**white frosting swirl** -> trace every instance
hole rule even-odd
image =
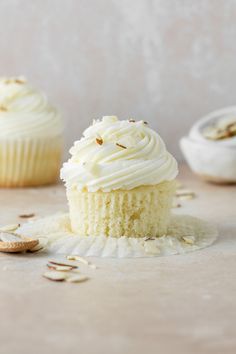
[[[50,105],[45,95],[37,91],[30,87],[24,78],[18,77],[20,78],[0,79],[0,138],[22,138],[49,137],[61,135],[63,130],[61,118],[55,108]]]
[[[158,134],[147,126],[143,121],[136,122],[124,121],[119,121],[115,116],[108,116],[99,121],[95,121],[92,126],[85,130],[81,139],[75,142],[70,151],[72,156],[70,160],[64,164],[61,173],[61,177],[69,188],[75,186],[80,190],[85,188],[89,191],[93,192],[99,190],[107,192],[112,190],[123,189],[129,190],[142,185],[154,185],[166,181],[173,180],[176,176],[178,172],[177,163],[171,154],[167,152],[166,148],[164,143]]]

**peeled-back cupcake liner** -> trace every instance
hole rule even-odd
[[[62,146],[62,141],[61,137],[51,137],[53,138],[30,139],[0,139],[0,187],[13,187],[34,186],[52,183],[55,182],[59,174]]]
[[[160,237],[141,237],[137,238],[124,236],[119,238],[102,236],[82,236],[72,232],[70,223],[69,214],[54,214],[54,215],[29,221],[21,225],[15,232],[24,236],[39,239],[44,251],[50,254],[54,254],[73,255],[116,258],[137,257],[150,257],[183,254],[204,248],[212,244],[217,238],[218,232],[215,226],[201,219],[186,215],[172,215],[170,221],[167,233]]]

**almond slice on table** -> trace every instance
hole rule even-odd
[[[74,269],[73,267],[64,265],[65,266],[61,265],[56,265],[48,263],[47,266],[50,269],[57,271],[70,271]]]
[[[57,261],[55,260],[50,260],[49,259],[48,264],[50,264],[54,266],[63,266],[72,267],[70,268],[75,269],[79,267],[78,265],[72,262]]]
[[[67,277],[66,280],[66,281],[74,283],[83,282],[89,279],[88,277],[84,275],[76,274],[77,275],[72,275]]]
[[[27,214],[20,214],[19,217],[22,218],[27,218],[25,219],[29,218],[32,218],[36,215],[34,213],[31,213]]]
[[[8,232],[4,231],[5,232],[0,232],[0,252],[7,252],[14,253],[26,251],[31,249],[38,245],[39,241],[36,239],[32,239],[21,236],[12,232]]]
[[[192,190],[182,189],[178,189],[175,194],[176,197],[183,200],[192,199],[196,198],[196,196],[195,192],[191,191]]]
[[[86,265],[89,265],[89,261],[86,259],[80,256],[74,255],[70,255],[66,257],[68,258],[66,259],[74,261],[78,261]]]
[[[27,252],[34,253],[42,251],[46,249],[48,244],[48,240],[45,238],[39,237],[38,239],[39,243],[34,247],[32,249],[28,250],[29,251]]]
[[[15,231],[19,226],[20,228],[20,224],[19,223],[17,224],[11,224],[0,227],[0,232],[9,231]]]
[[[44,277],[50,280],[55,281],[62,281],[66,280],[67,276],[68,276],[66,272],[62,272],[52,270],[44,272],[43,277]]]
[[[67,258],[67,260],[76,261],[80,262],[88,266],[92,269],[97,269],[97,266],[95,264],[91,263],[86,259],[80,256],[76,255],[69,255],[65,258]]]

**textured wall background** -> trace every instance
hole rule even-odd
[[[0,0],[0,75],[26,75],[32,84],[45,90],[52,100],[61,110],[66,121],[67,148],[78,137],[91,119],[102,115],[115,114],[121,117],[134,117],[147,120],[158,130],[165,140],[169,148],[177,157],[182,158],[178,146],[178,139],[187,132],[193,122],[201,115],[225,105],[235,104],[236,70],[236,0],[40,0]]]

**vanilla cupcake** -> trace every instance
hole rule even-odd
[[[54,107],[50,105],[45,95],[29,86],[24,78],[0,79],[0,187],[14,187],[35,186],[53,183],[57,180],[59,172],[62,150],[62,132],[63,128],[60,116]]]
[[[175,186],[175,178],[178,172],[176,160],[167,151],[164,143],[158,134],[147,126],[147,122],[130,120],[122,121],[113,116],[106,116],[100,121],[96,121],[83,133],[83,137],[78,141],[76,141],[70,151],[72,157],[62,166],[61,175],[66,184],[72,231],[78,234],[96,236],[103,235],[117,237],[126,236],[131,237],[158,236],[166,234]]]

